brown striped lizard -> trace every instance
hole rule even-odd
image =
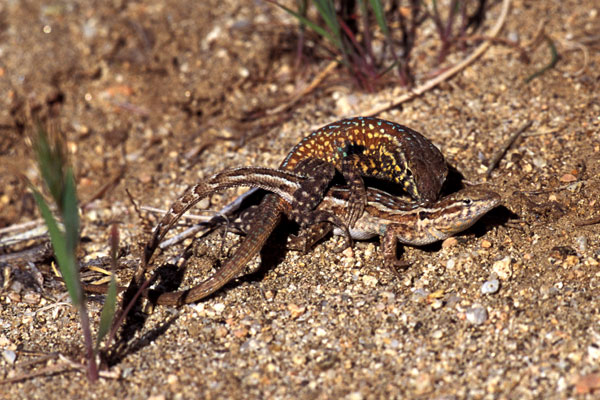
[[[486,213],[500,203],[500,196],[494,192],[476,187],[463,189],[434,203],[422,204],[404,201],[385,192],[372,188],[367,188],[367,203],[363,214],[349,230],[349,234],[355,239],[365,240],[376,236],[381,236],[382,250],[386,264],[397,264],[396,252],[398,243],[419,246],[445,239],[470,227]],[[156,245],[173,224],[191,207],[202,199],[218,191],[237,186],[259,187],[270,191],[279,196],[281,200],[289,205],[293,203],[297,197],[298,191],[304,190],[303,182],[311,178],[303,174],[274,169],[249,167],[224,171],[192,187],[178,200],[177,213],[172,214],[169,224],[162,230],[156,230],[149,245]],[[352,194],[350,189],[336,186],[329,189],[322,201],[316,209],[297,213],[294,217],[304,228],[318,221],[324,229],[306,239],[308,248],[332,228],[332,224],[338,226],[333,233],[344,233],[347,228],[336,219],[335,215],[342,215],[347,208]],[[197,301],[213,293],[240,273],[245,265],[227,263],[212,276],[190,290],[162,294],[155,299],[157,304],[176,305]],[[330,220],[322,216],[333,216]],[[306,163],[317,162],[313,160]]]
[[[435,201],[438,197],[448,171],[446,163],[440,151],[421,134],[409,128],[393,122],[371,117],[358,117],[329,124],[307,136],[293,148],[280,166],[281,170],[295,170],[300,162],[310,159],[323,160],[335,168],[314,171],[304,183],[304,189],[296,192],[292,202],[287,202],[281,196],[267,195],[260,205],[260,215],[239,248],[227,262],[226,270],[240,270],[257,254],[280,221],[282,214],[291,215],[293,219],[298,219],[297,214],[305,213],[317,207],[333,177],[335,170],[340,171],[350,189],[345,222],[350,229],[362,214],[367,201],[367,196],[362,176],[383,179],[401,185],[410,196],[423,203]],[[151,241],[146,245],[143,261],[133,280],[140,284],[156,247],[166,232],[172,226],[174,215],[180,215],[182,204],[187,204],[184,194],[183,202],[177,201],[156,227]]]

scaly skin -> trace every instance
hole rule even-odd
[[[350,232],[353,238],[363,240],[376,236],[380,236],[385,261],[390,265],[399,265],[403,264],[396,258],[396,250],[398,243],[419,246],[445,239],[470,227],[486,213],[500,203],[500,196],[491,191],[474,187],[464,189],[442,199],[435,203],[421,204],[403,201],[380,190],[369,188],[367,192],[367,203],[364,212]],[[225,171],[193,187],[184,197],[194,196],[194,203],[211,194],[235,186],[260,187],[278,194],[288,206],[286,209],[289,214],[296,193],[304,189],[303,183],[308,178],[304,175],[285,171],[251,167]],[[185,291],[162,294],[155,299],[157,304],[176,305],[197,301],[213,293],[236,276],[239,271],[234,271],[225,265],[213,275],[195,287]],[[331,223],[337,223],[332,219],[323,223],[324,219],[314,219],[321,211],[328,215],[338,215],[346,209],[352,193],[348,188],[332,187],[317,208],[317,213],[310,211],[301,214],[300,222],[304,227],[314,223],[331,227]],[[228,263],[237,262],[238,251]],[[340,233],[339,227],[333,233]]]
[[[419,133],[399,124],[375,118],[353,118],[330,124],[312,133],[294,147],[280,166],[281,170],[293,171],[306,160],[315,159],[326,161],[342,173],[351,190],[347,209],[346,224],[351,229],[362,214],[366,203],[366,192],[361,176],[373,177],[390,181],[401,185],[412,198],[425,203],[436,201],[447,173],[447,166],[442,155],[436,147]],[[214,283],[203,293],[204,297],[214,292],[239,273],[252,258],[257,254],[280,221],[283,214],[288,214],[297,219],[298,215],[314,209],[322,199],[327,185],[334,176],[327,175],[325,180],[319,178],[323,171],[313,171],[309,180],[303,183],[303,190],[297,191],[291,204],[279,196],[268,194],[260,205],[261,214],[253,228],[232,257],[224,265],[215,280],[219,279],[219,284]],[[145,248],[144,260],[134,279],[140,283],[157,245],[176,220],[188,209],[198,202],[193,198],[186,199],[185,194],[181,201],[176,201],[155,230],[152,238]],[[188,298],[181,299],[186,303],[202,297]]]

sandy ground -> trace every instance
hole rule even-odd
[[[353,251],[335,253],[340,239],[328,239],[306,254],[283,251],[280,240],[273,241],[243,276],[204,301],[180,308],[158,307],[144,321],[109,371],[119,378],[90,383],[78,370],[61,371],[63,363],[55,357],[30,364],[56,352],[80,362],[83,349],[78,319],[47,259],[3,258],[0,300],[0,379],[41,372],[39,376],[0,386],[2,398],[421,398],[592,398],[600,380],[600,227],[580,222],[599,216],[600,92],[600,8],[597,2],[514,2],[501,36],[522,43],[532,61],[524,64],[515,48],[494,44],[482,58],[450,80],[399,108],[378,115],[414,128],[432,140],[467,181],[485,184],[502,195],[504,203],[469,231],[441,245],[405,249],[402,256],[412,264],[396,278],[383,264],[378,242],[357,243]],[[81,258],[86,278],[96,280],[100,274],[87,270],[90,265],[107,265],[109,225],[118,221],[121,235],[119,279],[126,283],[157,216],[151,213],[139,219],[125,190],[140,204],[166,209],[188,184],[226,167],[254,165],[276,167],[290,148],[314,128],[347,116],[358,115],[405,92],[393,84],[376,94],[361,93],[338,70],[284,116],[256,120],[257,110],[271,109],[289,98],[327,64],[311,65],[298,75],[293,73],[295,40],[280,11],[263,2],[204,1],[92,2],[59,1],[49,4],[35,0],[0,3],[0,228],[39,219],[33,199],[17,172],[39,183],[28,140],[31,109],[65,134],[82,204]],[[220,254],[218,235],[197,243],[184,285],[202,279],[233,250]],[[530,47],[541,21],[561,56],[558,65],[527,84],[524,79],[548,63],[551,55],[545,42]],[[434,65],[432,34],[414,54],[416,79],[423,82]],[[509,150],[489,179],[485,179],[486,165],[499,147],[528,120],[532,125]],[[199,206],[215,210],[241,192],[231,191]],[[483,30],[491,28],[499,14],[500,2],[493,2]],[[104,297],[91,296],[90,310],[95,323]],[[158,266],[184,249],[178,245],[156,260]],[[8,254],[39,243],[35,241],[0,250]],[[492,293],[481,292],[496,279],[500,288]],[[466,55],[458,51],[449,58],[452,64]],[[228,248],[239,240],[230,234]]]

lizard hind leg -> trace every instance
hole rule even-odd
[[[320,240],[326,236],[332,230],[332,226],[330,223],[322,222],[301,229],[297,235],[290,235],[288,239],[287,249],[299,251],[306,253]]]
[[[305,238],[307,246],[311,246],[318,240],[331,231],[332,226],[334,226],[341,230],[343,236],[345,241],[344,247],[335,251],[339,252],[353,245],[352,237],[346,223],[336,215],[328,211],[318,210],[299,212],[293,210],[290,213],[290,217],[300,224],[300,225],[303,230],[300,235],[300,237]],[[304,228],[315,226],[317,226],[317,228],[313,230],[309,229],[307,230]],[[307,236],[305,236],[305,232],[309,232]]]
[[[386,231],[385,235],[380,238],[380,241],[383,253],[384,263],[388,268],[395,276],[399,278],[401,277],[397,269],[409,267],[412,264],[399,258],[397,253],[398,251],[398,241],[395,235],[389,229]]]

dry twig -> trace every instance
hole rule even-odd
[[[533,120],[529,120],[519,129],[513,133],[505,143],[499,149],[488,164],[487,169],[485,176],[487,178],[489,178],[493,170],[504,156],[508,150],[521,134],[526,130],[533,124]]]

